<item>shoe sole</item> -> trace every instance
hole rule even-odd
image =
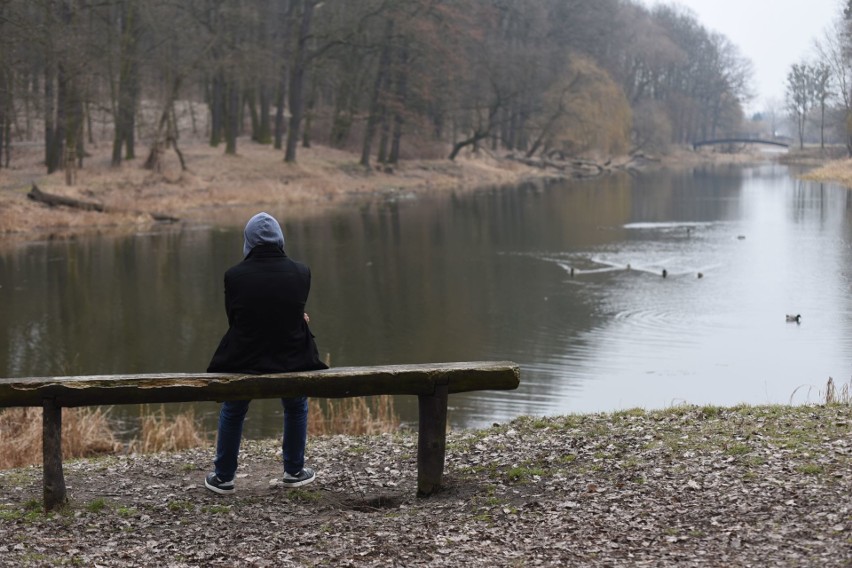
[[[282,480],[281,485],[286,488],[294,488],[303,486],[311,483],[317,478],[314,476],[306,480],[289,482],[285,480]]]
[[[205,486],[207,489],[219,494],[230,494],[234,492],[235,488],[226,489],[220,488],[210,484],[205,480]]]

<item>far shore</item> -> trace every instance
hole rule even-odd
[[[537,167],[484,151],[466,154],[456,159],[406,160],[395,166],[364,168],[358,164],[358,155],[318,145],[300,150],[295,164],[284,163],[281,151],[242,140],[235,156],[224,155],[221,147],[214,148],[200,141],[182,146],[188,168],[181,172],[176,155],[167,152],[163,171],[155,173],[142,168],[143,156],[122,164],[118,169],[110,166],[108,144],[88,149],[90,154],[72,186],[66,186],[64,173],[45,174],[39,146],[29,146],[15,154],[10,169],[0,169],[0,234],[6,242],[65,238],[81,234],[117,234],[138,232],[155,223],[152,215],[167,215],[188,223],[230,224],[244,217],[246,211],[264,208],[298,208],[300,216],[317,214],[353,199],[466,191],[485,187],[514,186],[525,182],[572,177],[572,172]],[[758,153],[725,154],[705,151],[676,150],[665,156],[622,157],[600,161],[608,164],[606,172],[653,167],[688,167],[716,163],[745,163],[772,159]],[[34,183],[43,192],[103,206],[103,212],[44,205],[27,198]]]

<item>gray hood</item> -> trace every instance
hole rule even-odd
[[[245,228],[244,235],[244,246],[243,251],[246,258],[254,247],[261,244],[276,244],[283,252],[284,244],[284,238],[283,233],[277,220],[267,213],[261,212],[252,217],[248,222]]]

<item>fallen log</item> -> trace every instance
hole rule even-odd
[[[160,213],[152,212],[148,213],[155,221],[162,222],[179,222],[180,218]]]
[[[97,202],[80,200],[64,196],[47,193],[43,191],[33,182],[30,192],[26,195],[31,200],[48,205],[49,207],[62,206],[88,211],[107,212],[107,208],[102,204]],[[156,212],[146,212],[134,210],[127,210],[111,209],[108,211],[128,213],[139,215],[148,215],[154,220],[160,222],[179,222],[180,218]]]
[[[65,206],[90,211],[104,212],[105,208],[103,204],[95,202],[89,202],[58,195],[51,194],[43,192],[34,182],[27,196],[31,200],[45,204],[51,207],[58,206]]]

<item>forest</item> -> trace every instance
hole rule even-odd
[[[413,158],[455,158],[463,149],[479,148],[525,156],[606,156],[658,149],[738,130],[749,91],[750,64],[727,38],[704,28],[691,12],[673,5],[651,7],[629,0],[0,0],[0,167],[11,167],[17,144],[43,145],[47,172],[64,170],[69,181],[86,160],[86,146],[99,139],[112,144],[112,165],[139,158],[152,170],[167,149],[180,153],[180,140],[195,136],[234,155],[239,142],[275,145],[285,161],[296,162],[299,148],[316,142],[356,153],[363,167]]]

